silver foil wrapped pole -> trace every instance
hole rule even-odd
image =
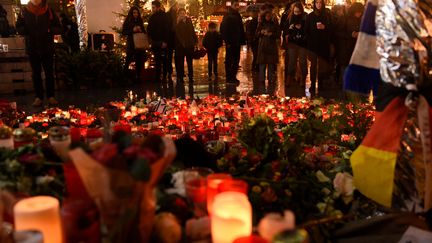
[[[422,88],[430,86],[432,79],[432,49],[431,42],[432,30],[430,22],[432,15],[431,0],[379,0],[376,16],[377,52],[380,57],[380,71],[382,80],[394,86],[408,91],[405,100],[405,105],[411,110],[405,123],[404,130],[400,143],[400,149],[397,159],[393,195],[393,207],[419,211],[432,209],[432,163],[431,138],[429,110],[429,106],[423,95],[430,95],[423,92]]]
[[[87,19],[86,4],[86,0],[75,0],[75,9],[77,17],[78,30],[79,34],[80,44],[81,49],[82,49],[87,46],[88,40],[88,30]]]
[[[425,17],[420,10],[416,0],[379,0],[376,16],[377,50],[380,57],[380,71],[383,81],[398,87],[406,88],[410,90],[416,89],[416,83],[419,79],[420,75],[420,63],[418,53],[420,46],[416,37],[425,38],[429,35],[425,26]]]

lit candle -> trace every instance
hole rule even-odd
[[[12,135],[12,129],[6,126],[0,126],[0,148],[14,149],[14,143]]]
[[[15,230],[39,230],[43,235],[43,242],[48,243],[59,243],[63,242],[62,230],[59,209],[59,201],[55,198],[47,196],[39,196],[20,200],[14,207]]]
[[[215,173],[217,174],[212,174],[207,177],[207,210],[209,215],[211,214],[212,210],[212,206],[214,199],[214,197],[218,194],[218,190],[219,184],[223,182],[224,180],[228,180],[232,178],[231,175],[222,173]]]
[[[216,195],[213,204],[211,220],[211,225],[212,239],[214,243],[231,243],[237,238],[251,235],[252,231],[252,210],[250,202],[245,194],[237,192],[224,192]]]
[[[49,129],[49,132],[48,130],[50,144],[51,144],[58,155],[65,161],[69,158],[68,154],[69,150],[69,147],[71,143],[71,138],[69,128],[67,127],[56,126]]]

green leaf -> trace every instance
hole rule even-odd
[[[147,160],[143,159],[139,159],[135,160],[130,169],[131,176],[135,179],[142,181],[147,181],[150,179],[151,173],[151,168]]]

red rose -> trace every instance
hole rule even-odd
[[[116,144],[104,144],[102,147],[92,153],[93,158],[99,162],[104,165],[107,165],[118,153],[118,149]]]
[[[157,159],[157,157],[155,153],[151,150],[147,148],[142,148],[144,149],[139,150],[137,156],[139,158],[145,159],[146,160],[150,163],[152,163],[156,161]]]
[[[19,162],[24,164],[33,163],[37,162],[37,161],[41,160],[41,156],[38,154],[23,154],[25,155],[21,155],[18,159]]]
[[[136,145],[131,145],[133,146],[129,146],[129,147],[124,149],[123,152],[124,156],[128,159],[136,157],[140,149],[140,147]]]

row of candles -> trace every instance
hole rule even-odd
[[[252,233],[252,207],[247,196],[247,184],[243,181],[232,179],[230,175],[226,174],[210,174],[207,178],[203,179],[187,181],[186,188],[188,195],[192,196],[195,203],[199,204],[206,200],[206,204],[211,220],[211,225],[212,239],[214,243],[232,243],[237,239],[243,237],[249,237]],[[37,196],[20,200],[14,207],[15,230],[36,230],[42,232],[44,243],[56,243],[63,242],[63,233],[60,215],[60,210],[59,201],[55,198],[47,196]],[[202,191],[202,185],[205,185],[206,190]]]

